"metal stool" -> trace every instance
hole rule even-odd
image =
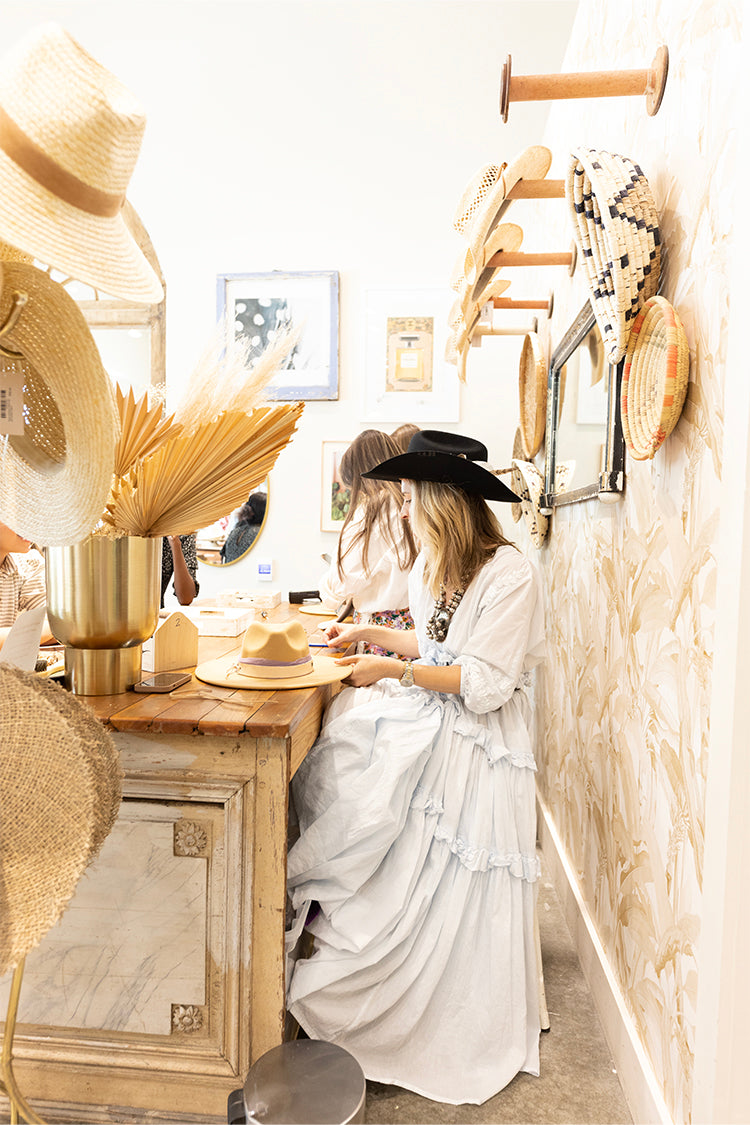
[[[366,1085],[364,1073],[354,1057],[341,1047],[324,1041],[304,1039],[286,1042],[268,1051],[251,1067],[243,1090],[233,1090],[228,1099],[228,1125],[262,1122],[266,1125],[346,1125],[364,1122]]]

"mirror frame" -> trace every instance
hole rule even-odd
[[[541,497],[542,511],[549,514],[554,507],[575,503],[594,498],[606,503],[617,501],[625,489],[625,444],[622,429],[619,405],[624,359],[616,366],[608,365],[607,413],[604,468],[596,481],[567,492],[555,492],[554,488],[559,417],[561,370],[597,322],[591,303],[587,301],[561,339],[551,356],[548,371],[547,417],[546,426],[545,494]]]
[[[269,513],[268,498],[265,513],[257,535],[250,546],[244,553],[228,563],[217,563],[211,562],[205,559],[198,559],[201,565],[210,567],[219,570],[224,570],[246,559],[251,554],[262,534],[266,526]],[[266,486],[266,492],[267,498],[270,497],[270,472],[264,479]]]

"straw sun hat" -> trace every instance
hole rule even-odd
[[[23,382],[23,433],[0,437],[0,521],[42,546],[68,545],[85,537],[101,518],[111,485],[118,425],[113,389],[80,308],[62,286],[32,264],[0,261],[0,371]]]
[[[135,301],[158,302],[163,298],[162,285],[127,228],[122,213],[125,195],[140,150],[146,115],[128,88],[93,58],[60,26],[52,22],[34,30],[0,59],[0,238],[46,264],[111,295]]]
[[[621,391],[621,418],[626,445],[632,457],[637,460],[651,459],[675,426],[682,410],[688,386],[689,350],[686,336],[677,312],[665,298],[656,295],[646,302],[634,321],[627,345]]]
[[[205,682],[220,686],[248,689],[272,690],[311,687],[343,680],[351,673],[351,667],[336,664],[332,655],[311,652],[306,633],[300,622],[292,620],[280,623],[261,621],[254,622],[246,629],[240,652],[203,663],[196,668],[195,677]]]
[[[641,304],[657,292],[660,273],[660,236],[657,212],[648,182],[639,166],[624,156],[582,147],[572,153],[566,181],[566,197],[573,221],[576,243],[583,259],[589,282],[592,304],[610,365],[616,365],[624,356],[631,327]]]
[[[115,822],[121,799],[122,772],[114,742],[86,705],[54,682],[0,662],[0,809],[2,813],[2,847],[0,851],[0,975],[14,967],[59,919],[72,896],[80,876],[97,853]]]
[[[547,384],[547,370],[544,353],[538,333],[532,332],[525,335],[519,365],[519,390],[520,430],[525,458],[528,462],[537,454],[543,442],[546,426]]]

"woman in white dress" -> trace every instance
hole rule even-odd
[[[531,563],[504,538],[486,499],[515,502],[516,496],[481,464],[488,456],[483,444],[454,434],[423,430],[413,437],[408,451],[373,470],[373,475],[401,481],[404,513],[422,547],[410,577],[409,594],[416,630],[385,636],[382,628],[357,625],[332,627],[329,642],[341,646],[365,639],[399,652],[408,662],[375,655],[343,657],[352,668],[349,683],[329,705],[321,734],[294,779],[293,792],[302,835],[289,853],[288,874],[293,906],[315,936],[313,955],[295,964],[289,987],[288,1007],[309,1036],[338,1043],[357,1057],[368,1079],[403,1086],[438,1101],[483,1103],[521,1071],[539,1074],[539,1004],[534,918],[538,860],[536,854],[534,761],[530,737],[529,672],[543,657],[543,610],[537,577]]]
[[[336,555],[319,587],[324,606],[335,610],[348,601],[353,602],[353,623],[385,625],[398,629],[414,629],[408,606],[408,576],[417,554],[411,531],[400,517],[401,500],[398,486],[393,482],[366,478],[366,471],[399,453],[399,448],[386,433],[373,429],[361,431],[344,453],[340,466],[341,479],[350,490],[350,505],[340,532]],[[381,647],[364,642],[357,650],[365,653],[386,654]]]

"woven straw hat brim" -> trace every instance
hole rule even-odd
[[[519,389],[520,429],[525,459],[529,462],[536,454],[542,445],[546,427],[547,373],[544,353],[538,334],[533,332],[526,335],[523,343],[519,365]]]
[[[521,460],[526,460],[520,426],[515,431],[512,455],[512,469],[510,483],[512,489],[519,497],[524,486],[523,481],[518,470],[513,463],[516,459]],[[511,504],[511,514],[514,522],[518,523],[522,516],[521,501]]]
[[[532,544],[538,549],[542,547],[547,536],[549,525],[549,516],[541,514],[540,507],[541,497],[544,491],[544,477],[538,468],[532,463],[526,460],[513,459],[512,465],[521,481],[521,510]]]
[[[488,283],[492,270],[487,264],[493,255],[500,252],[513,253],[519,250],[523,241],[523,230],[518,224],[510,223],[500,223],[493,230],[482,247],[480,259],[475,259],[471,249],[467,249],[464,256],[464,277],[469,284],[481,287]]]
[[[302,689],[340,681],[347,677],[352,671],[351,666],[336,665],[334,656],[312,653],[313,669],[304,676],[273,679],[245,675],[234,670],[241,652],[239,648],[234,654],[206,662],[198,666],[195,673],[197,678],[212,685],[243,689],[258,690]]]
[[[111,826],[119,804],[119,786],[112,788],[110,800],[103,799],[102,773],[91,761],[106,748],[112,763],[118,758],[113,742],[100,725],[95,735],[84,705],[55,684],[6,664],[0,664],[0,793],[2,797],[2,847],[0,851],[0,975],[15,966],[59,919],[75,890],[77,882]]]
[[[520,179],[544,179],[549,169],[552,157],[551,151],[543,145],[531,146],[515,157],[501,173],[495,185],[487,194],[477,210],[468,232],[469,248],[474,262],[481,262],[484,245],[492,231],[501,222],[504,212],[511,203],[507,199],[507,195]]]
[[[628,342],[623,373],[620,404],[623,433],[630,455],[637,460],[650,460],[677,424],[686,398],[689,374],[689,348],[685,332],[676,310],[664,297],[654,296],[647,301],[635,319]]]
[[[576,242],[586,269],[594,310],[609,363],[616,364],[623,358],[631,326],[641,304],[657,291],[660,268],[660,236],[656,209],[648,183],[640,168],[626,157],[579,147],[571,155],[566,182],[566,196],[573,221]]]
[[[142,302],[159,302],[163,297],[162,284],[127,228],[121,211],[129,181],[139,153],[145,124],[143,109],[128,89],[57,24],[45,24],[17,43],[0,61],[0,238],[42,262],[115,297]]]
[[[119,426],[113,389],[80,308],[60,284],[51,280],[43,271],[24,263],[0,262],[0,325],[5,323],[12,309],[14,294],[26,294],[28,299],[12,329],[0,339],[2,346],[20,355],[15,359],[0,354],[0,370],[20,372],[25,381],[25,434],[0,438],[0,520],[28,539],[45,546],[66,545],[85,538],[100,519],[110,490],[114,467],[114,452]]]

